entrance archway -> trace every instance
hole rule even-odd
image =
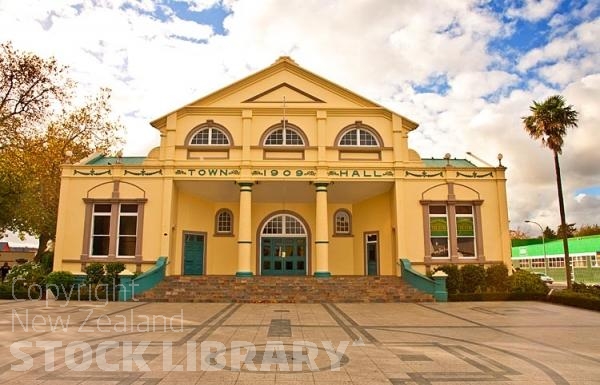
[[[264,221],[259,233],[260,242],[259,251],[260,259],[259,266],[261,275],[306,275],[308,270],[308,231],[303,221],[296,215],[289,213],[275,213]]]

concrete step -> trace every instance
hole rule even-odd
[[[433,296],[423,293],[403,282],[401,278],[394,276],[334,276],[327,278],[321,278],[301,276],[297,277],[269,276],[256,276],[248,278],[240,278],[233,276],[169,276],[153,289],[144,293],[138,298],[143,301],[166,302],[228,302],[251,303],[310,303],[333,302],[428,302],[433,301]]]

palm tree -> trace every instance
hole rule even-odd
[[[558,191],[559,206],[562,228],[567,228],[564,206],[559,160],[559,154],[562,154],[563,139],[567,132],[567,128],[572,127],[577,127],[578,118],[578,113],[574,110],[572,105],[567,106],[564,98],[560,94],[548,97],[544,102],[540,103],[533,101],[533,105],[530,106],[531,116],[523,117],[524,127],[531,137],[535,139],[541,139],[543,145],[553,151],[557,187]],[[565,259],[567,286],[571,289],[572,283],[571,268],[569,254],[567,232],[563,232],[563,243]]]

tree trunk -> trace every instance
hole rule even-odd
[[[561,228],[564,230],[562,235],[564,252],[565,269],[566,273],[567,284],[567,288],[571,289],[572,285],[572,267],[570,261],[569,251],[568,246],[568,235],[565,214],[562,186],[558,154],[555,150],[554,155],[554,160],[557,183],[558,194],[560,215],[561,221]]]
[[[34,261],[39,262],[40,262],[41,258],[41,256],[44,252],[45,251],[47,242],[51,239],[49,235],[45,234],[40,234],[39,239],[39,244],[37,252],[34,258]]]

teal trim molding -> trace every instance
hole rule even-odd
[[[246,278],[254,276],[252,272],[236,272],[236,277],[241,278]]]
[[[315,277],[320,278],[327,278],[331,277],[331,273],[329,272],[315,272],[314,275]]]
[[[410,261],[406,259],[400,259],[399,262],[401,270],[402,279],[408,284],[419,290],[432,295],[437,302],[447,302],[448,295],[446,287],[446,276],[441,277],[439,276],[432,279],[412,269]]]
[[[119,301],[127,301],[133,299],[135,300],[135,296],[151,289],[158,285],[165,277],[167,262],[167,257],[161,256],[157,260],[155,265],[150,269],[134,279],[129,276],[120,276],[119,295]]]

